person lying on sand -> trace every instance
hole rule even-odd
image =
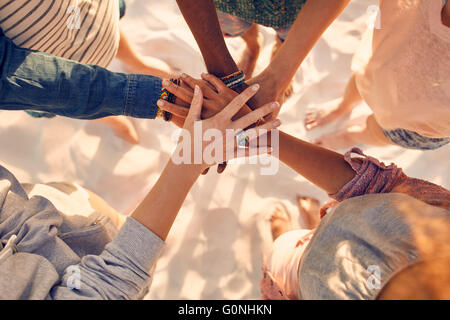
[[[361,143],[378,146],[395,145],[411,149],[430,150],[439,148],[450,143],[450,3],[440,0],[420,1],[393,0],[380,2],[380,23],[379,28],[367,31],[360,49],[354,57],[354,72],[348,84],[343,98],[337,107],[316,112],[309,112],[305,120],[307,130],[319,127],[349,114],[358,102],[364,100],[374,113],[359,123],[347,124],[345,129],[321,137],[314,142],[331,149],[340,149]]]
[[[156,58],[144,57],[137,52],[131,45],[119,24],[119,20],[125,13],[125,2],[121,0],[106,1],[94,0],[83,1],[80,5],[77,0],[57,1],[46,0],[37,2],[23,0],[8,1],[0,7],[0,27],[5,35],[13,41],[17,46],[40,51],[87,64],[93,64],[106,68],[115,56],[124,62],[128,70],[132,72],[147,74],[163,78],[171,78],[173,71],[166,63]],[[132,122],[123,115],[112,117],[105,117],[98,120],[111,126],[117,136],[135,145],[139,140]],[[52,113],[29,112],[30,115],[37,117],[54,117]]]
[[[115,212],[98,197],[88,192],[83,196],[83,190],[70,184],[38,186],[21,185],[12,174],[0,166],[0,195],[3,200],[0,206],[0,289],[0,299],[135,299],[143,297],[151,279],[151,270],[164,246],[164,242],[190,189],[204,170],[215,163],[202,157],[201,161],[177,164],[171,158],[168,162],[155,185],[145,198],[126,221],[115,216]],[[254,85],[246,90],[213,118],[201,120],[203,94],[200,88],[196,87],[191,107],[184,124],[185,131],[193,137],[195,128],[202,127],[201,136],[210,129],[219,134],[218,141],[200,144],[202,153],[213,145],[218,150],[223,149],[222,157],[217,157],[217,161],[225,161],[237,156],[249,156],[248,151],[243,155],[238,154],[235,136],[229,137],[227,129],[243,130],[274,110],[267,105],[234,122],[231,117],[258,91],[258,86]],[[256,134],[262,129],[269,130],[276,128],[269,123],[253,129]],[[88,208],[88,215],[76,214],[83,206]],[[261,145],[256,151],[260,153],[267,153],[267,147]]]

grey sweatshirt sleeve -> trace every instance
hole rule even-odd
[[[151,280],[150,272],[165,243],[151,231],[132,218],[128,218],[113,240],[107,244],[99,254],[78,256],[67,243],[60,238],[60,229],[63,222],[63,217],[48,199],[40,196],[28,197],[23,188],[14,176],[0,165],[0,299],[138,299]]]
[[[67,268],[60,285],[53,288],[50,294],[50,299],[135,299],[139,297],[150,281],[150,271],[164,246],[164,242],[152,232],[134,219],[129,217],[113,241],[106,246],[104,251],[99,256],[89,255],[84,257],[80,264]]]

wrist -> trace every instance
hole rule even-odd
[[[238,87],[245,83],[245,75],[243,71],[241,70],[238,71],[221,78],[220,80],[225,84],[228,88],[233,89],[236,87]]]
[[[178,163],[172,158],[171,157],[167,165],[167,170],[179,178],[181,178],[185,179],[193,184],[198,178],[204,170],[206,166],[203,164],[194,164]]]
[[[257,77],[262,79],[260,81],[262,86],[265,91],[269,90],[277,93],[284,92],[290,82],[290,79],[289,81],[284,79],[283,74],[279,72],[274,68],[270,66],[269,66]],[[284,85],[285,82],[287,82],[287,85]]]

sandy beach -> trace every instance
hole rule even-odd
[[[218,175],[213,168],[208,175],[201,177],[188,196],[167,241],[167,246],[155,270],[153,283],[146,299],[256,299],[260,297],[258,283],[261,277],[262,253],[271,241],[268,217],[275,203],[281,202],[289,209],[294,227],[302,226],[296,205],[296,194],[313,196],[324,202],[328,196],[283,164],[276,175],[262,176],[258,166],[247,164],[230,164],[224,174]],[[135,146],[118,139],[107,125],[59,117],[52,119],[35,119],[22,112],[0,111],[0,163],[12,172],[22,182],[33,182],[71,181],[90,189],[100,195],[114,208],[125,215],[130,214],[156,181],[175,146],[176,127],[161,120],[134,120],[141,143]],[[309,141],[324,133],[333,131],[343,125],[342,121],[311,132],[305,130],[303,123],[305,112],[335,103],[342,95],[351,72],[352,58],[367,27],[370,16],[369,6],[377,4],[377,0],[353,0],[316,45],[295,76],[294,93],[284,105],[280,117],[283,131]],[[143,55],[162,58],[178,69],[195,77],[206,71],[197,45],[174,1],[140,0],[127,0],[128,10],[122,24],[130,39]],[[374,156],[386,163],[394,162],[410,176],[425,179],[450,189],[450,146],[427,152],[408,150],[393,146],[381,148],[361,146],[366,154]],[[260,28],[264,38],[264,47],[255,72],[260,72],[269,63],[276,32],[267,28]],[[242,39],[226,39],[230,49],[236,60],[244,47]],[[352,118],[369,113],[369,108],[363,102],[353,111]],[[119,61],[114,61],[110,70],[125,72]]]

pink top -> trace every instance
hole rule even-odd
[[[436,138],[450,137],[450,29],[442,23],[441,14],[444,4],[443,0],[380,0],[380,15],[379,25],[375,25],[375,29],[368,32],[361,48],[355,56],[354,64],[358,64],[355,69],[357,86],[361,95],[372,110],[379,124],[385,129],[408,129],[427,137]]]
[[[335,200],[321,208],[321,216],[325,215],[327,209],[346,199],[367,194],[392,193],[403,193],[422,201],[428,204],[450,210],[450,191],[442,187],[427,181],[406,176],[401,169],[394,164],[388,166],[374,158],[366,155],[358,148],[354,148],[345,154],[345,159],[352,167],[356,173],[355,177],[349,182],[337,193],[329,196]],[[357,154],[361,156],[353,158],[351,154]]]

